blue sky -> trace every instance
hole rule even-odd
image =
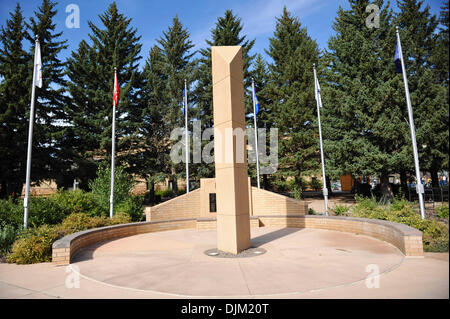
[[[183,24],[191,34],[191,39],[195,45],[195,50],[205,46],[205,39],[210,38],[210,30],[214,27],[217,16],[222,16],[226,9],[231,9],[241,18],[244,25],[244,33],[251,39],[256,39],[253,52],[262,54],[266,57],[263,50],[269,46],[268,40],[273,34],[275,23],[275,17],[280,16],[284,5],[296,16],[307,29],[310,36],[318,42],[320,49],[325,49],[329,38],[333,33],[332,25],[339,6],[349,8],[348,0],[203,0],[188,1],[184,0],[116,0],[119,10],[132,19],[132,25],[137,28],[138,34],[142,36],[141,41],[143,48],[141,54],[144,59],[148,56],[148,52],[151,47],[172,22],[173,17],[177,14]],[[58,31],[63,31],[62,39],[67,39],[69,48],[59,56],[63,59],[69,56],[71,51],[77,49],[80,40],[84,39],[88,40],[89,29],[87,21],[91,21],[98,26],[102,25],[97,15],[104,12],[112,1],[108,0],[59,0],[57,6],[58,13],[55,20]],[[80,10],[80,29],[70,29],[65,26],[66,17],[70,14],[65,12],[68,4],[77,4]],[[2,27],[17,3],[17,0],[0,0],[0,23]],[[27,19],[32,16],[40,1],[32,0],[19,0],[24,15]],[[432,14],[438,15],[442,4],[442,0],[424,0],[430,6]]]

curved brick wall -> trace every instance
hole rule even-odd
[[[264,226],[312,228],[341,231],[369,236],[389,243],[395,246],[406,256],[423,256],[422,232],[406,225],[382,220],[351,217],[310,215],[302,216],[277,216],[259,216],[260,224]]]
[[[406,225],[380,220],[348,217],[309,215],[304,216],[294,215],[283,216],[278,214],[269,216],[250,216],[252,227],[266,226],[323,229],[340,231],[365,235],[387,242],[395,246],[406,256],[423,256],[422,232]],[[74,255],[82,248],[98,242],[145,233],[169,230],[194,228],[201,229],[214,229],[215,223],[215,218],[191,218],[177,220],[142,222],[110,226],[78,232],[64,237],[53,244],[52,262],[58,264],[69,264]]]

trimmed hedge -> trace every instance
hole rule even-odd
[[[395,199],[391,205],[379,205],[375,199],[363,197],[355,196],[357,204],[351,208],[351,212],[346,215],[357,217],[385,220],[405,224],[423,232],[423,239],[424,251],[431,252],[449,252],[449,227],[443,223],[429,218],[423,220],[419,214],[414,209],[411,203],[403,199]]]
[[[12,247],[11,252],[7,257],[7,263],[27,264],[51,261],[52,251],[52,246],[55,241],[69,234],[88,229],[132,222],[131,218],[128,214],[122,213],[117,213],[112,219],[102,216],[89,216],[84,213],[74,213],[65,218],[61,224],[55,225],[42,225],[36,228],[30,228],[21,232],[18,238],[14,243]]]

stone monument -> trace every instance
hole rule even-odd
[[[245,121],[242,52],[241,46],[212,46],[213,113],[214,119],[214,141],[217,213],[217,248],[222,251],[236,254],[251,247],[249,212],[249,199],[245,131]]]

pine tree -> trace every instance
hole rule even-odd
[[[266,52],[272,58],[273,63],[269,64],[270,78],[269,85],[267,89],[268,95],[272,101],[270,108],[274,114],[274,123],[278,127],[280,136],[279,145],[279,166],[277,174],[283,177],[294,177],[297,189],[302,190],[302,175],[308,175],[319,169],[317,129],[314,124],[315,118],[314,113],[315,107],[313,69],[313,63],[317,63],[319,52],[316,42],[309,37],[306,30],[297,18],[292,16],[285,6],[281,17],[277,18],[276,28],[273,37],[269,39],[270,45]]]
[[[183,102],[184,80],[189,84],[193,82],[196,62],[193,58],[194,52],[190,52],[194,46],[189,38],[189,34],[176,15],[171,24],[158,41],[158,45],[152,48],[144,70],[144,75],[148,85],[145,90],[148,101],[146,101],[145,118],[147,128],[153,126],[152,130],[156,133],[157,139],[153,148],[158,150],[157,161],[160,171],[155,178],[168,177],[172,183],[173,190],[177,193],[177,178],[185,175],[182,163],[174,164],[170,158],[170,151],[175,141],[169,141],[171,131],[177,127],[184,127],[184,117],[182,112]]]
[[[26,173],[26,158],[28,135],[28,126],[31,80],[31,73],[33,65],[32,56],[24,51],[22,44],[26,33],[24,21],[21,10],[20,5],[17,4],[14,12],[10,13],[10,18],[0,30],[0,38],[1,42],[0,53],[0,171],[0,198],[6,198],[14,194],[15,197],[20,196]],[[33,166],[34,172],[37,166]]]
[[[218,17],[215,27],[211,31],[211,38],[205,41],[208,47],[199,51],[201,55],[198,70],[196,77],[198,83],[193,94],[196,103],[194,115],[199,121],[201,119],[202,129],[213,128],[213,118],[212,75],[211,46],[242,46],[244,81],[244,86],[246,89],[246,110],[253,113],[249,90],[251,87],[251,74],[250,67],[256,55],[249,54],[254,45],[255,40],[247,40],[247,36],[242,34],[243,24],[238,16],[233,14],[232,10],[226,10],[223,17]],[[200,164],[192,165],[193,169],[197,177],[214,177],[214,165],[202,163]],[[208,141],[202,143],[205,145]]]
[[[80,187],[86,188],[88,180],[94,178],[98,159],[110,159],[111,153],[112,113],[112,98],[114,75],[114,68],[116,67],[120,90],[120,97],[116,112],[116,164],[128,163],[127,169],[133,172],[130,159],[136,156],[137,151],[130,137],[136,134],[138,118],[141,114],[139,99],[140,75],[138,69],[141,48],[140,37],[136,35],[137,30],[131,27],[131,19],[119,12],[114,1],[105,12],[99,16],[103,26],[99,27],[89,21],[91,45],[82,40],[78,48],[68,60],[67,74],[69,78],[68,89],[71,96],[71,102],[68,106],[67,112],[72,125],[66,129],[65,135],[68,139],[65,145],[73,149],[75,170],[74,175],[81,179]]]
[[[379,13],[380,23],[379,28],[368,28],[365,23],[367,16],[365,11],[369,1],[350,0],[350,10],[340,8],[333,27],[337,34],[329,39],[329,49],[323,62],[328,67],[324,71],[325,79],[321,81],[323,89],[323,119],[324,137],[327,171],[331,176],[336,177],[349,173],[355,176],[364,175],[379,176],[381,183],[381,190],[384,197],[389,200],[394,196],[389,181],[389,174],[410,163],[411,152],[410,147],[411,143],[406,140],[409,136],[403,85],[401,74],[396,74],[394,62],[395,42],[395,28],[392,24],[392,10],[381,1],[373,1],[380,9]]]
[[[266,129],[266,140],[270,134],[270,130],[273,126],[274,116],[270,107],[272,101],[268,93],[268,89],[269,73],[267,63],[263,58],[261,54],[257,54],[253,66],[252,77],[254,81],[255,90],[259,104],[259,111],[256,118],[258,129]],[[262,184],[264,189],[270,189],[270,179],[268,174],[261,174],[260,178],[262,178],[263,182]],[[256,164],[249,164],[249,176],[256,178],[257,171],[256,168]],[[247,116],[247,126],[254,128],[253,109],[250,110],[251,116]],[[252,105],[251,94],[248,98],[247,105]],[[267,146],[265,151],[269,153],[269,144],[266,143]],[[261,162],[260,164],[261,168],[263,165]],[[259,150],[260,153],[264,151]]]
[[[411,0],[400,0],[398,4],[400,11],[396,19],[401,31],[403,53],[408,74],[408,82],[413,110],[421,169],[430,171],[434,187],[438,185],[438,171],[442,169],[444,163],[448,163],[448,142],[449,134],[448,127],[449,123],[448,116],[448,87],[443,86],[436,73],[436,68],[432,54],[438,45],[435,34],[438,22],[436,17],[431,15],[429,11],[429,6],[423,7],[423,1]]]
[[[66,82],[64,78],[65,67],[65,63],[58,58],[58,54],[63,50],[67,48],[67,40],[58,40],[62,36],[62,32],[55,33],[55,27],[54,18],[57,13],[55,7],[57,3],[47,0],[43,0],[41,5],[35,13],[35,17],[31,17],[27,25],[29,32],[25,35],[31,45],[31,52],[34,53],[35,49],[35,38],[38,37],[40,42],[43,74],[43,84],[42,88],[36,88],[36,93],[37,99],[35,103],[36,119],[34,130],[34,135],[39,138],[39,147],[37,152],[33,152],[33,160],[39,168],[37,171],[31,171],[33,175],[40,179],[47,178],[56,178],[57,182],[59,186],[67,185],[72,181],[64,181],[65,172],[70,169],[69,162],[63,152],[60,144],[64,130],[61,125],[67,120],[64,108],[67,104],[67,98],[65,95],[65,90]]]

